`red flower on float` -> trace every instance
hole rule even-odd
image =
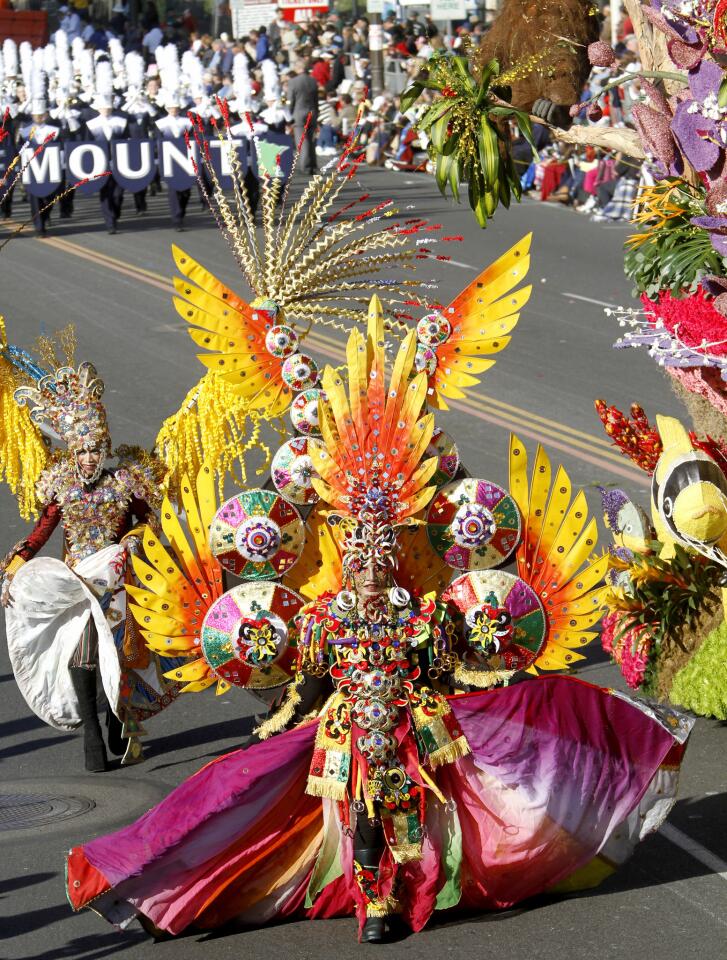
[[[715,46],[719,48],[727,48],[727,0],[718,0],[714,10],[713,25],[713,32],[716,43]]]

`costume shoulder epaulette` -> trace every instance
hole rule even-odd
[[[162,485],[165,473],[164,463],[141,447],[123,445],[114,452],[119,461],[115,471],[116,478],[124,482],[133,495],[144,501],[154,508],[159,508],[162,498]]]
[[[40,504],[45,505],[59,498],[62,492],[75,477],[75,472],[70,455],[65,452],[56,452],[49,463],[40,475],[36,485],[36,495]]]

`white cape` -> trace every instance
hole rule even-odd
[[[34,558],[21,567],[12,579],[11,592],[14,604],[6,609],[6,632],[11,663],[20,691],[33,712],[49,725],[61,730],[70,730],[80,726],[81,720],[68,666],[90,617],[94,620],[99,640],[99,666],[102,685],[108,701],[116,714],[118,710],[121,682],[120,664],[112,630],[97,599],[108,591],[123,590],[125,548],[120,545],[111,545],[80,561],[72,571],[60,560],[44,557]],[[109,609],[109,617],[119,619],[113,602]]]

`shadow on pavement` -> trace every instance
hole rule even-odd
[[[45,728],[47,725],[36,716],[31,714],[0,723],[0,738],[33,730]]]
[[[1,674],[0,677],[0,683],[9,681],[14,680],[14,675],[13,673],[10,673],[6,674]]]
[[[0,751],[0,760],[6,759],[13,756],[24,755],[43,748],[53,746],[76,738],[73,734],[68,734],[32,739],[6,748]]]
[[[44,949],[41,953],[25,956],[23,960],[101,960],[128,949],[132,957],[134,949],[150,941],[148,936],[140,930],[138,934],[114,932],[102,935],[90,935],[74,938],[64,945],[51,949]],[[66,912],[71,908],[66,907]]]
[[[39,884],[54,878],[58,874],[51,872],[31,874],[25,876],[20,876],[10,879],[0,881],[0,897],[23,888]]]
[[[172,226],[170,216],[138,216],[132,215],[126,218],[120,218],[117,229],[119,238],[123,235],[161,229],[171,230]],[[68,239],[79,238],[86,234],[108,233],[108,229],[103,222],[87,223],[82,224],[69,220],[65,220],[60,223],[52,223],[48,229],[48,237],[66,238]],[[189,221],[185,221],[185,232],[194,229],[194,220],[190,216]],[[33,236],[32,229],[27,236]]]
[[[248,716],[233,719],[220,723],[213,723],[187,730],[182,730],[173,734],[157,738],[149,742],[147,753],[148,759],[154,759],[162,755],[186,748],[218,743],[220,740],[239,738],[240,743],[251,731],[255,722],[255,717]],[[237,748],[232,745],[212,755],[216,756]]]
[[[25,935],[44,928],[51,924],[68,918],[70,907],[66,902],[54,906],[25,911],[19,914],[3,918],[3,931],[0,938],[6,940]]]

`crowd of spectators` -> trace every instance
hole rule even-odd
[[[204,66],[205,96],[232,97],[234,85],[233,66],[237,53],[246,56],[255,91],[263,89],[262,61],[271,61],[278,71],[282,92],[282,107],[286,106],[288,85],[292,78],[305,71],[317,84],[317,106],[315,148],[319,158],[335,154],[348,135],[363,103],[361,141],[370,164],[389,164],[412,169],[426,164],[425,144],[417,141],[410,118],[399,112],[399,95],[427,59],[437,50],[458,48],[467,41],[476,46],[487,26],[474,16],[450,35],[443,34],[431,18],[412,11],[404,21],[388,17],[383,22],[383,91],[372,97],[371,57],[369,47],[369,21],[363,16],[346,22],[336,12],[315,16],[303,23],[290,22],[279,9],[271,23],[233,37],[232,22],[223,5],[218,36],[203,30],[191,8],[175,19],[163,24],[152,0],[143,7],[136,23],[131,22],[124,0],[115,4],[108,22],[94,17],[90,7],[61,6],[59,26],[70,40],[80,36],[94,51],[108,51],[109,42],[120,41],[124,50],[142,53],[153,79],[156,49],[171,43],[178,48],[180,57],[190,49]],[[288,115],[289,129],[293,132],[293,117]]]
[[[475,47],[489,26],[475,17],[446,34],[430,18],[412,11],[405,20],[384,19],[383,28],[384,51],[383,91],[373,96],[368,21],[365,16],[345,22],[335,11],[300,24],[286,20],[279,9],[271,22],[236,37],[224,6],[220,29],[214,37],[188,8],[180,18],[163,24],[153,0],[145,4],[136,23],[131,21],[124,0],[118,0],[107,22],[94,18],[89,7],[60,6],[60,26],[70,41],[79,36],[96,56],[108,51],[110,43],[120,43],[124,50],[141,53],[147,66],[147,94],[155,92],[156,51],[172,43],[181,57],[191,52],[201,64],[205,98],[235,98],[234,66],[241,53],[245,58],[260,112],[266,107],[265,87],[272,67],[277,75],[279,129],[299,135],[301,121],[293,116],[291,86],[308,91],[305,109],[313,114],[308,172],[315,168],[315,159],[336,155],[359,116],[362,121],[360,139],[369,164],[409,170],[429,170],[425,137],[416,131],[417,107],[403,115],[399,108],[400,93],[435,51]],[[525,191],[548,202],[562,204],[600,219],[627,219],[639,183],[649,179],[648,169],[627,157],[591,147],[578,148],[552,141],[547,127],[535,125],[537,159],[517,129],[512,130],[515,156]],[[642,97],[638,79],[600,95],[597,108],[585,106],[617,77],[639,71],[638,48],[628,18],[622,23],[614,66],[594,69],[581,94],[584,106],[574,122],[613,126],[630,125],[631,106]],[[604,39],[611,40],[609,10],[604,8]]]

